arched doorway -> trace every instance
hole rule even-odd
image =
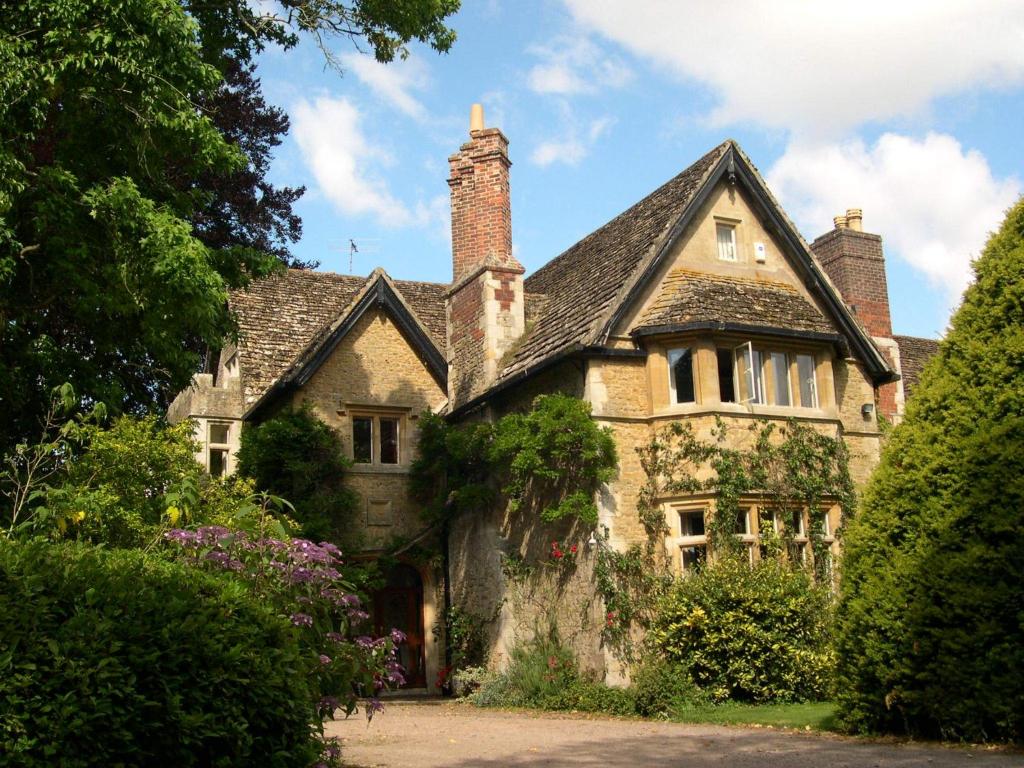
[[[423,585],[421,577],[417,569],[407,564],[401,563],[396,565],[388,572],[385,586],[373,595],[373,613],[374,627],[378,636],[386,635],[393,628],[404,632],[408,640],[398,648],[398,659],[406,671],[406,687],[426,687],[423,616]]]

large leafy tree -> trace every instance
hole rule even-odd
[[[974,266],[976,281],[968,290],[935,359],[929,364],[908,406],[906,420],[894,430],[856,516],[846,532],[839,618],[839,700],[843,716],[854,728],[972,739],[1021,739],[1024,735],[1024,202],[1015,205]]]
[[[203,348],[216,348],[233,328],[226,306],[227,291],[276,268],[299,229],[290,207],[300,190],[276,190],[264,180],[270,151],[286,127],[286,117],[263,102],[251,68],[251,56],[267,44],[290,46],[305,32],[323,42],[332,34],[368,42],[379,60],[390,61],[416,39],[445,51],[455,37],[442,21],[457,8],[457,0],[378,1],[286,0],[281,16],[264,15],[242,0],[14,0],[0,20],[0,447],[35,433],[52,386],[69,381],[86,401],[105,402],[113,413],[162,406],[167,395],[183,387],[199,364]]]

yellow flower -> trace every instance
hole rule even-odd
[[[84,520],[86,515],[84,511],[79,510],[72,515],[71,518],[75,523],[80,523]]]
[[[177,507],[172,505],[167,508],[166,512],[171,525],[177,525],[181,515],[181,510]]]

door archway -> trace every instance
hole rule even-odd
[[[399,563],[391,568],[386,577],[385,586],[373,594],[373,617],[375,630],[378,636],[386,635],[394,628],[406,633],[406,642],[398,646],[398,659],[406,671],[406,687],[426,687],[425,662],[425,639],[423,623],[423,581],[417,569],[405,563]]]

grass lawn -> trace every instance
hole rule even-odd
[[[733,703],[697,707],[677,710],[672,719],[679,722],[738,725],[755,725],[827,731],[836,729],[835,705],[828,702],[784,704],[766,704],[762,705]]]

